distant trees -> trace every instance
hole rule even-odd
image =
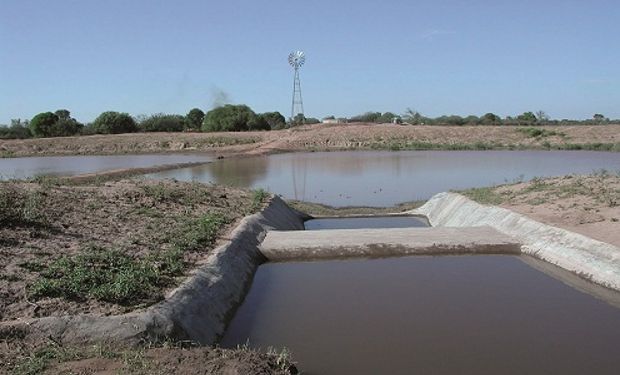
[[[279,112],[266,112],[261,114],[262,117],[266,120],[269,125],[271,129],[277,130],[278,129],[282,129],[286,127],[286,120],[284,116]]]
[[[103,134],[115,134],[137,132],[138,127],[134,119],[129,114],[112,111],[106,111],[101,114],[93,121],[92,126],[96,133]]]
[[[246,105],[235,105],[227,104],[213,109],[206,113],[201,129],[201,130],[206,132],[227,131],[246,131],[251,129],[254,130],[269,124],[263,119],[257,119],[257,114]]]
[[[375,112],[369,111],[371,112],[366,112],[360,115],[354,116],[348,119],[348,121],[353,122],[381,123],[392,123],[395,118],[400,118],[400,116],[390,112],[380,113],[382,112]]]
[[[176,115],[159,113],[150,116],[140,122],[139,127],[141,131],[148,132],[179,132],[183,131],[186,127],[186,117],[180,115]]]
[[[55,113],[49,112],[43,112],[36,115],[29,123],[29,128],[33,136],[38,137],[48,137],[71,136],[79,133],[83,125],[70,116],[70,112],[65,109],[59,109]]]
[[[192,108],[185,117],[187,122],[185,122],[187,129],[196,130],[200,130],[204,120],[205,114],[203,111],[198,108]]]
[[[22,139],[31,138],[32,134],[29,128],[29,120],[22,121],[21,119],[12,119],[10,126],[4,125],[0,125],[0,139]]]

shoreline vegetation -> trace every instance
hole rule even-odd
[[[206,133],[196,132],[183,132],[135,133],[28,139],[0,140],[0,157],[7,158],[33,156],[74,155],[98,155],[194,152],[204,152],[225,155],[253,155],[283,152],[365,150],[580,150],[620,152],[620,125],[608,125],[503,126],[431,126],[425,125],[407,126],[388,124],[353,123],[349,124],[326,124],[302,125],[287,129],[271,131],[223,132]]]

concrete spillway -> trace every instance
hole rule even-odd
[[[489,226],[452,228],[447,227],[431,228],[409,228],[363,229],[287,231],[269,231],[260,247],[261,252],[271,261],[279,261],[346,258],[361,257],[382,257],[406,255],[486,254],[520,254],[520,244],[517,240],[490,227]]]

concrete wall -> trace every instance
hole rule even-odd
[[[103,341],[133,344],[143,340],[155,340],[166,337],[181,340],[190,340],[208,345],[216,343],[224,332],[228,323],[249,289],[256,269],[265,259],[258,249],[268,230],[303,230],[305,216],[289,207],[279,197],[274,197],[269,204],[262,212],[244,218],[240,224],[230,235],[231,240],[214,250],[203,265],[193,271],[185,282],[166,296],[165,300],[144,310],[122,315],[105,317],[84,315],[40,318],[0,323],[0,335],[9,332],[33,339],[51,337],[58,342],[69,342],[74,343]]]
[[[445,227],[490,226],[518,240],[523,244],[522,252],[560,267],[597,284],[616,290],[620,290],[620,249],[615,246],[572,232],[541,223],[524,216],[499,207],[481,205],[461,195],[454,193],[441,193],[436,195],[420,208],[410,211],[413,213],[426,215],[433,226]]]

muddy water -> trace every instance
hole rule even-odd
[[[133,168],[145,168],[164,165],[195,162],[208,162],[213,158],[205,155],[185,154],[154,154],[150,155],[120,155],[98,156],[61,156],[39,157],[13,158],[0,159],[0,180],[14,178],[21,179],[44,175],[59,176],[66,176],[120,169]]]
[[[453,189],[487,186],[516,180],[575,173],[589,173],[602,168],[612,171],[620,171],[620,153],[573,151],[412,151],[393,152],[358,151],[354,152],[308,153],[292,153],[240,159],[223,160],[207,165],[158,173],[149,176],[156,178],[175,178],[181,180],[198,180],[247,187],[261,187],[289,198],[339,206],[355,205],[388,206],[407,201],[426,200],[436,193]]]
[[[429,223],[425,218],[412,216],[376,216],[372,217],[359,217],[337,218],[324,218],[308,220],[304,223],[305,229],[310,230],[345,229],[382,228],[398,228],[421,227],[428,227]]]
[[[620,309],[570,287],[530,267],[516,256],[464,256],[460,257],[422,257],[301,263],[267,264],[260,267],[248,296],[234,318],[222,342],[222,346],[233,347],[249,340],[251,347],[288,347],[306,374],[617,374],[620,367]]]

